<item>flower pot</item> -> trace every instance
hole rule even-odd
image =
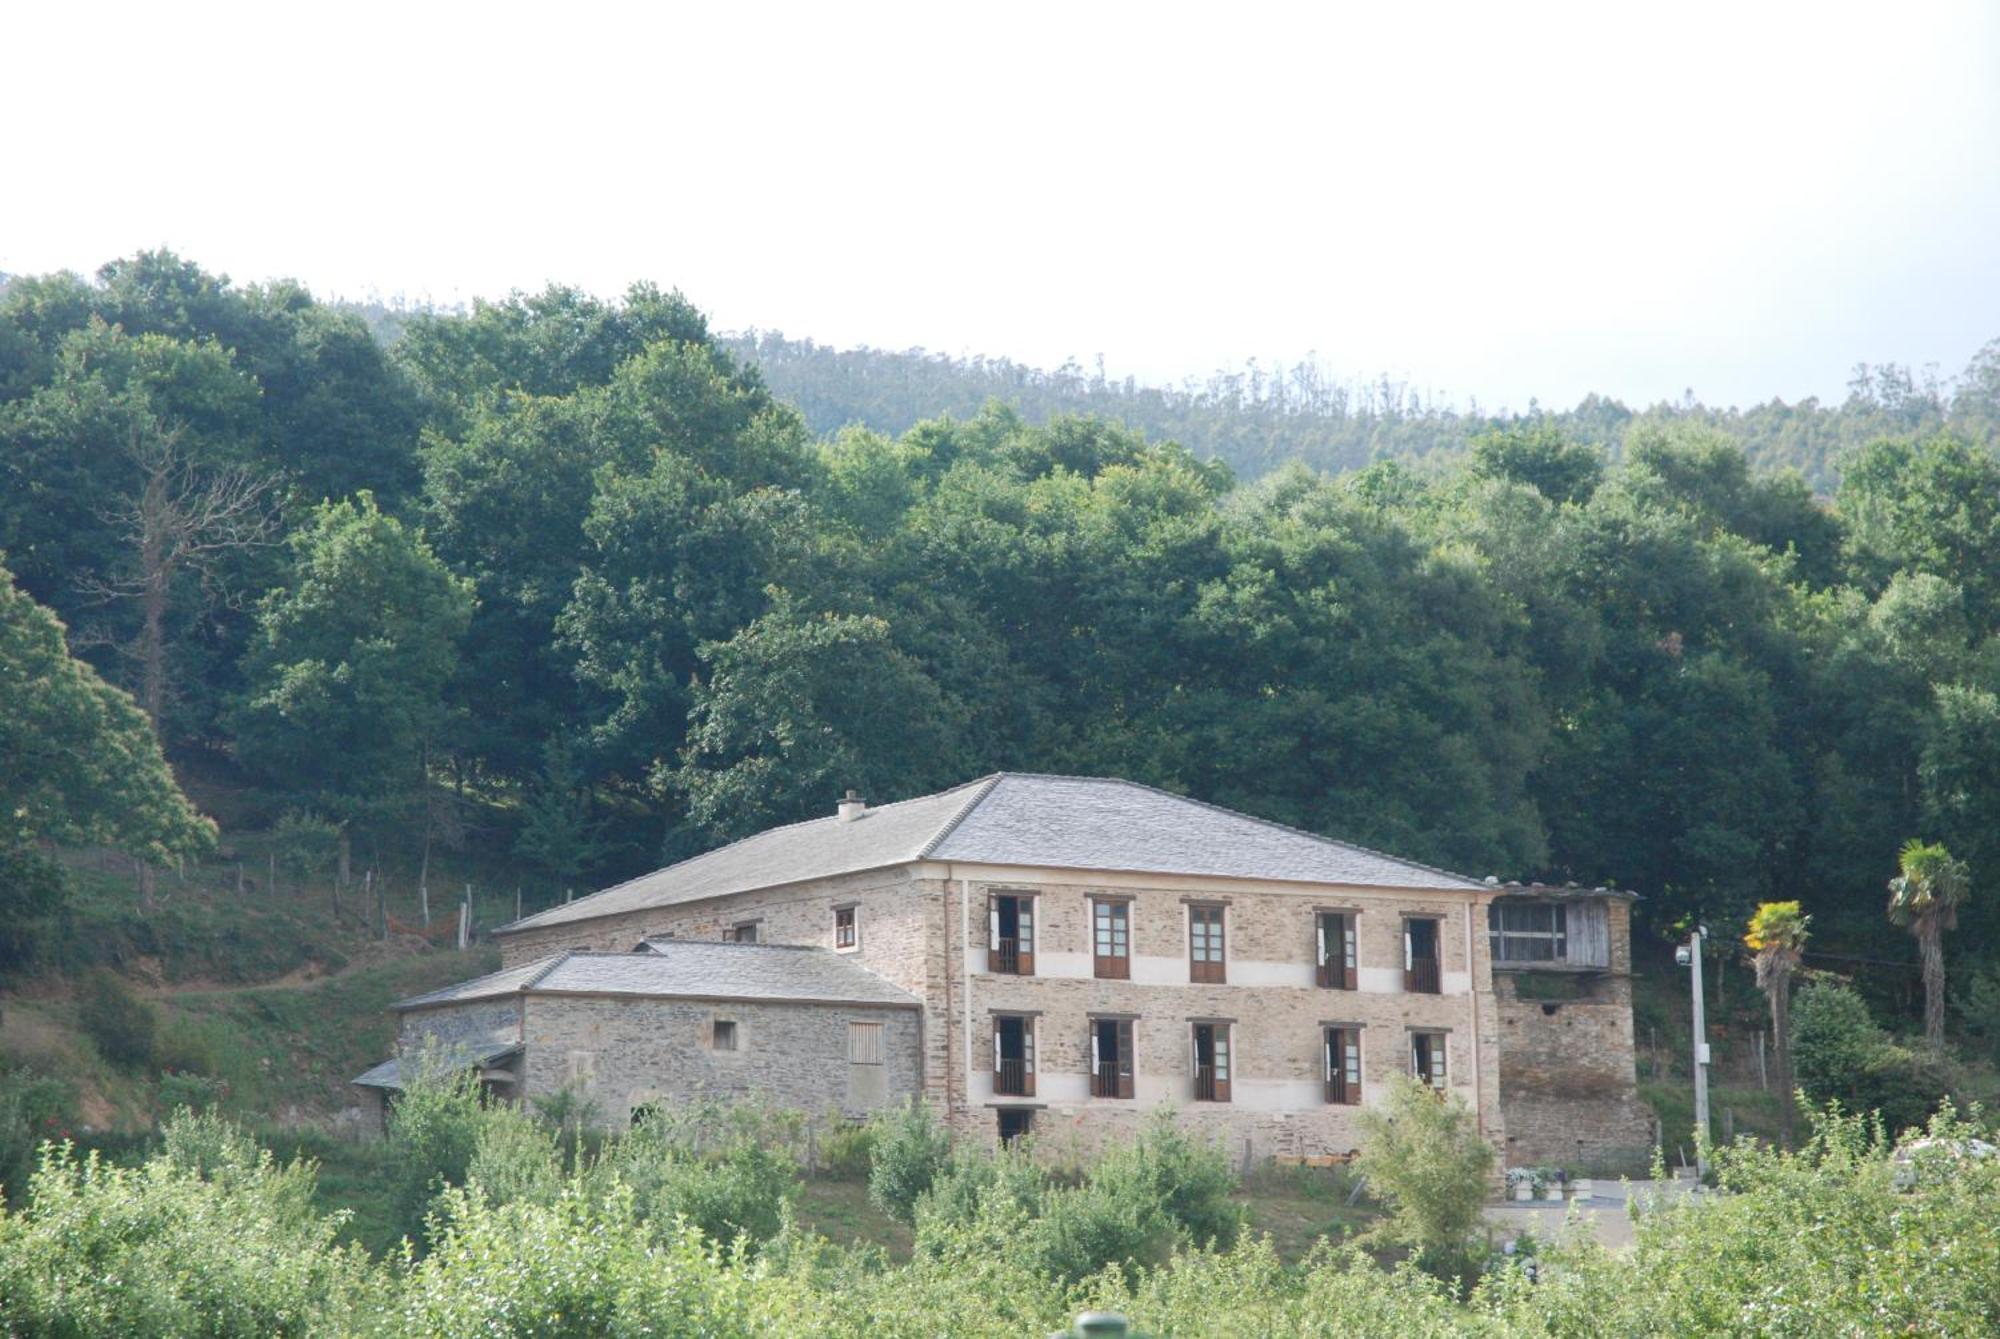
[[[1531,1183],[1523,1183],[1515,1186],[1513,1196],[1517,1202],[1532,1202],[1534,1198],[1534,1189]]]

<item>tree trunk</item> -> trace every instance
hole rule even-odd
[[[1942,928],[1935,918],[1927,918],[1918,925],[1922,977],[1925,993],[1925,1033],[1927,1042],[1934,1047],[1943,1047],[1945,970],[1942,949]]]
[[[1770,1001],[1773,1030],[1773,1050],[1779,1085],[1781,1134],[1785,1144],[1790,1147],[1793,1137],[1794,1093],[1789,1028],[1789,973],[1776,976],[1771,983]]]

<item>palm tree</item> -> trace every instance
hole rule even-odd
[[[1787,1144],[1791,1140],[1794,1101],[1789,1029],[1789,993],[1791,978],[1801,965],[1810,917],[1803,914],[1798,901],[1761,903],[1750,921],[1744,943],[1755,953],[1756,983],[1769,997],[1773,1032],[1773,1048],[1782,1097],[1780,1109],[1782,1134]]]
[[[1942,946],[1942,932],[1955,928],[1959,908],[1969,896],[1970,882],[1966,864],[1952,857],[1943,845],[1912,839],[1901,849],[1899,875],[1889,882],[1888,918],[1896,925],[1906,927],[1918,941],[1925,994],[1925,1036],[1933,1046],[1943,1045],[1945,975]]]

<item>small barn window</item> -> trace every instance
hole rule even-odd
[[[738,1047],[738,1034],[737,1025],[734,1020],[716,1019],[713,1023],[713,1049],[717,1051],[736,1051]]]
[[[1495,962],[1565,962],[1568,958],[1568,907],[1559,903],[1496,901],[1489,905],[1490,949]]]
[[[746,944],[755,944],[759,942],[759,921],[752,920],[735,924],[726,931],[723,938],[728,941]]]
[[[854,949],[858,944],[857,908],[852,906],[834,908],[834,940],[836,949]]]
[[[883,1024],[878,1022],[850,1022],[848,1037],[849,1062],[855,1064],[870,1064],[879,1065],[885,1063],[885,1053]]]

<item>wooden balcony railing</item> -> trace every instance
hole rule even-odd
[[[1219,1078],[1216,1067],[1212,1065],[1197,1065],[1195,1071],[1195,1101],[1228,1101],[1228,1080],[1224,1077]]]
[[[1132,1076],[1130,1070],[1123,1068],[1117,1061],[1100,1061],[1090,1076],[1090,1089],[1092,1097],[1103,1098],[1129,1098],[1132,1094]]]
[[[1033,1096],[1033,1077],[1023,1059],[1003,1059],[998,1062],[994,1075],[993,1090],[997,1096]]]
[[[1342,1074],[1337,1074],[1325,1080],[1325,1098],[1327,1103],[1343,1105],[1353,1104],[1354,1099],[1350,1094],[1350,1090],[1346,1076]]]
[[[1032,949],[1024,950],[1021,940],[1014,938],[1001,938],[989,951],[988,972],[1003,974],[1029,974],[1032,970]]]
[[[1436,994],[1441,992],[1441,981],[1440,964],[1436,958],[1416,958],[1405,972],[1404,988],[1406,992]]]

